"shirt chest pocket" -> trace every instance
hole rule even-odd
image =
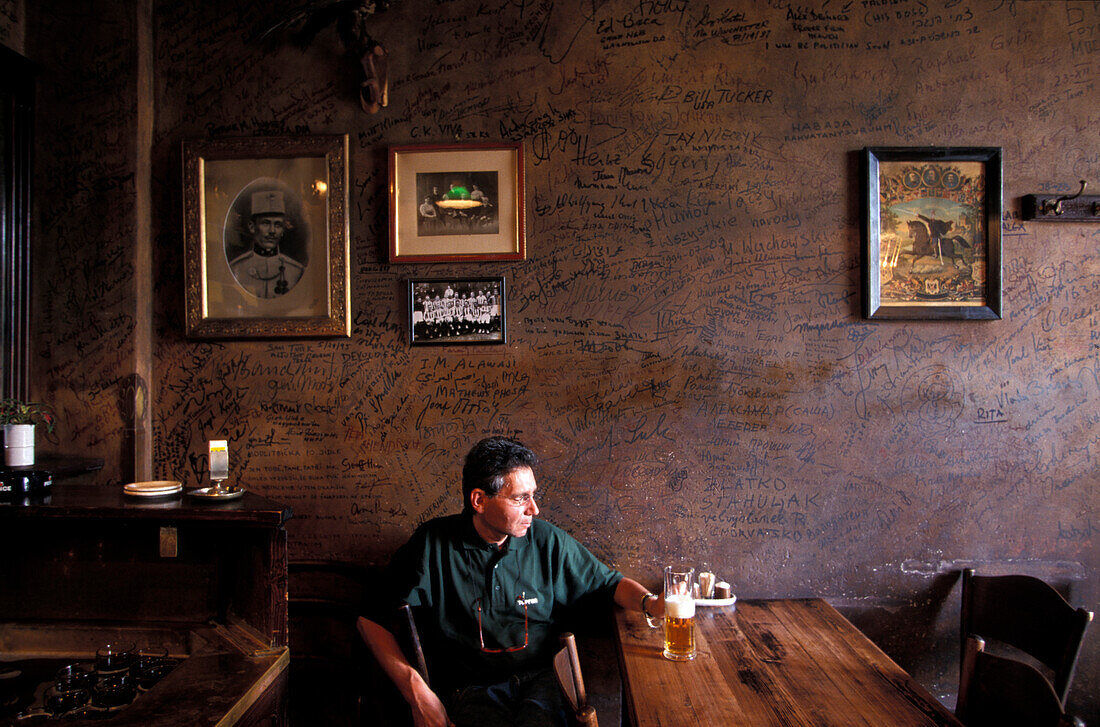
[[[546,577],[538,564],[519,558],[516,553],[510,553],[498,562],[491,565],[488,571],[487,587],[494,606],[501,612],[507,612],[506,621],[514,621],[547,624],[551,623],[554,610],[554,591],[552,579]]]
[[[532,589],[522,589],[512,600],[511,606],[521,618],[525,615],[528,620],[535,623],[550,623],[553,609],[553,596],[540,593]]]
[[[490,583],[493,603],[499,611],[509,613],[516,620],[549,621],[553,608],[553,598],[551,590],[537,588],[520,575],[501,567],[495,571]]]

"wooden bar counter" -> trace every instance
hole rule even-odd
[[[186,632],[177,630],[127,627],[66,629],[59,627],[28,627],[0,623],[0,667],[20,667],[28,660],[42,660],[56,668],[63,664],[79,664],[92,671],[97,646],[127,639],[142,646],[153,644],[166,646],[171,657],[180,661],[167,676],[117,712],[99,714],[92,720],[66,717],[61,723],[75,727],[95,724],[104,727],[169,727],[279,725],[286,691],[286,675],[289,659],[288,648],[250,650],[219,627],[205,627]],[[28,720],[0,714],[0,727],[16,727],[55,721],[39,719]]]
[[[674,725],[752,725],[756,727],[854,727],[858,725],[881,727],[962,727],[953,715],[830,605],[820,599],[739,600],[734,607],[696,608],[697,657],[691,662],[673,662],[663,658],[663,628],[649,628],[640,613],[618,610],[615,616],[628,715],[634,727],[670,727]]]
[[[66,660],[86,664],[94,662],[96,649],[109,643],[163,647],[179,664],[163,679],[122,711],[97,725],[271,725],[284,723],[288,656],[286,520],[292,515],[289,508],[249,492],[234,500],[207,502],[185,495],[151,499],[124,495],[121,487],[62,483],[54,485],[47,497],[0,506],[0,627],[0,663]]]

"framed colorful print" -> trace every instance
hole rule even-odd
[[[348,189],[348,144],[347,135],[247,138],[183,142],[185,310],[187,336],[199,338],[274,338],[350,336]]]
[[[393,147],[389,152],[390,196],[390,259],[391,263],[465,261],[504,261],[525,259],[525,213],[523,143],[499,143]]]
[[[866,176],[863,265],[864,288],[864,317],[872,319],[999,319],[1001,315],[1001,260],[1002,152],[1000,148],[924,148],[880,147],[864,149],[864,164]]]
[[[501,277],[455,278],[413,279],[408,281],[409,332],[411,345],[477,344],[506,344],[506,302],[505,279]]]

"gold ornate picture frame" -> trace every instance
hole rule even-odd
[[[256,137],[183,142],[184,253],[186,334],[195,338],[290,338],[350,336],[348,181],[348,140],[346,134],[296,137]]]

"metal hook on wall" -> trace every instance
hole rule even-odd
[[[1076,193],[1059,196],[1045,195],[1027,195],[1023,198],[1022,217],[1026,220],[1036,219],[1041,220],[1072,222],[1091,221],[1100,221],[1100,196],[1084,194],[1087,188],[1087,180],[1079,180],[1080,188]]]
[[[1062,205],[1063,202],[1075,199],[1083,195],[1087,187],[1087,180],[1080,180],[1080,189],[1075,195],[1065,195],[1052,200],[1044,200],[1039,211],[1043,214],[1049,214],[1062,215],[1064,211]]]

